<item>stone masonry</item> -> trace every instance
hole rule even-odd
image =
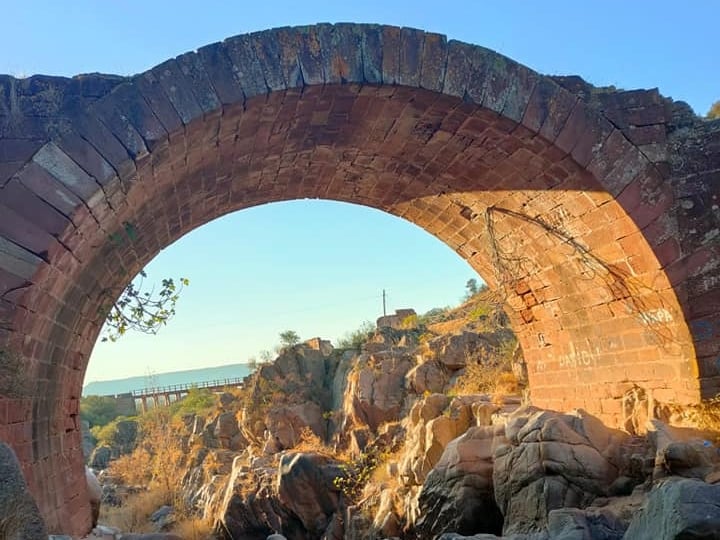
[[[103,320],[99,313],[160,250],[189,231],[221,215],[258,204],[300,198],[324,198],[363,204],[403,217],[435,235],[466,259],[503,300],[527,360],[533,402],[556,410],[582,407],[615,424],[622,423],[622,395],[639,386],[659,404],[688,404],[720,391],[720,122],[700,119],[685,105],[648,90],[619,91],[593,87],[577,77],[546,77],[487,49],[418,30],[377,25],[323,25],[283,28],[230,38],[179,56],[135,77],[83,75],[72,78],[0,76],[0,439],[11,444],[51,531],[82,533],[90,528],[90,513],[80,446],[78,404],[86,365]]]

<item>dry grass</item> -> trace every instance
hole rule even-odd
[[[131,486],[143,485],[147,485],[152,477],[152,457],[148,451],[143,448],[138,448],[130,454],[124,455],[115,460],[110,463],[109,470],[111,476],[116,477],[122,480],[123,484]]]
[[[713,398],[703,401],[694,408],[694,419],[698,427],[714,434],[716,443],[720,443],[720,393]]]
[[[188,517],[174,524],[171,531],[185,540],[207,540],[214,537],[213,534],[213,525],[210,521],[199,518]]]
[[[516,395],[521,392],[521,388],[515,375],[506,365],[502,364],[491,366],[486,366],[479,363],[469,363],[466,367],[464,372],[458,379],[454,388],[454,394],[461,395],[490,394],[495,402],[502,402],[503,398],[509,395]]]
[[[310,452],[328,455],[333,455],[332,449],[325,445],[309,426],[304,426],[300,432],[298,443],[291,449],[295,452]]]
[[[99,520],[101,524],[115,527],[124,532],[137,533],[153,532],[153,527],[149,520],[150,515],[162,506],[171,503],[171,494],[163,490],[154,489],[128,496],[121,506],[117,507],[106,505],[101,505]]]
[[[495,403],[501,403],[506,396],[522,394],[523,390],[512,368],[513,360],[517,347],[517,341],[513,338],[501,342],[495,351],[484,351],[468,354],[465,371],[457,380],[453,391],[458,395],[491,394]]]
[[[128,496],[122,506],[117,507],[102,505],[99,518],[101,524],[117,528],[124,533],[146,533],[155,532],[155,529],[149,518],[155,511],[164,505],[172,505],[178,501],[174,500],[173,494],[160,489],[154,489]],[[172,524],[170,531],[176,534],[185,540],[205,540],[212,538],[213,522],[192,516],[175,505],[176,515],[181,518]]]

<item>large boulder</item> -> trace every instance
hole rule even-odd
[[[449,406],[450,398],[443,394],[430,394],[414,403],[405,421],[407,433],[405,447],[399,462],[399,476],[402,486],[421,486],[427,475],[440,457],[441,452],[436,455],[434,461],[427,451],[429,441],[432,447],[432,440],[428,441],[427,432],[427,424],[434,419],[442,415],[443,411]]]
[[[388,351],[371,354],[363,354],[358,357],[355,368],[350,374],[347,388],[345,394],[344,415],[347,420],[347,425],[354,426],[366,425],[375,432],[382,423],[399,420],[405,398],[407,394],[405,386],[405,376],[415,363],[409,354],[398,354]]]
[[[432,359],[421,363],[410,370],[407,375],[408,386],[416,394],[421,395],[428,393],[443,393],[450,378],[448,370],[443,364],[436,360]]]
[[[232,471],[227,479],[223,496],[219,502],[215,517],[219,523],[218,532],[221,538],[234,539],[262,540],[274,532],[282,530],[282,525],[287,519],[286,513],[278,502],[274,486],[276,479],[276,469],[260,461],[251,467],[244,456],[238,456],[233,463]]]
[[[552,510],[567,507],[586,508],[596,497],[607,496],[620,471],[620,445],[629,438],[625,433],[605,427],[595,418],[582,411],[565,414],[528,407],[519,410],[511,416],[506,428],[508,444],[499,447],[495,452],[494,485],[496,501],[505,517],[504,534],[539,532],[546,528],[548,513]]]
[[[266,431],[266,437],[265,452],[269,454],[292,448],[300,442],[303,431],[308,428],[323,441],[326,436],[326,422],[323,416],[323,411],[317,403],[309,401],[304,403],[290,406],[273,407],[267,414],[265,419]]]
[[[48,534],[46,527],[35,502],[29,492],[18,461],[16,455],[8,445],[0,442],[0,538],[7,540],[47,540]]]
[[[97,524],[99,516],[101,502],[103,497],[103,490],[97,478],[92,470],[85,466],[85,473],[88,492],[92,514],[92,525],[94,528]]]
[[[136,445],[139,428],[138,422],[134,420],[121,420],[116,423],[116,432],[113,438],[113,446],[114,448],[113,457],[117,457],[117,455],[124,455],[133,451]]]
[[[95,448],[92,453],[89,460],[89,466],[96,470],[102,470],[107,468],[113,456],[113,452],[110,446],[103,445]]]
[[[433,356],[442,365],[450,371],[456,371],[462,369],[467,365],[469,360],[476,359],[484,360],[493,357],[500,343],[500,336],[489,333],[479,333],[467,331],[461,333],[441,336],[430,341],[428,345]]]
[[[673,477],[663,481],[649,493],[645,507],[638,513],[630,524],[624,538],[630,540],[720,540],[720,485],[710,485],[698,480]]]
[[[652,420],[648,425],[648,435],[655,449],[655,469],[653,473],[655,480],[667,476],[680,476],[690,478],[704,479],[720,469],[720,450],[703,436],[704,434],[693,429],[673,427],[669,426],[658,420]]]
[[[218,441],[220,448],[228,449],[232,446],[234,438],[240,433],[236,416],[233,412],[224,412],[218,415],[214,428],[214,438]]]
[[[622,540],[628,524],[623,522],[610,512],[599,509],[594,510],[571,508],[564,508],[550,511],[548,517],[548,536],[554,540]]]
[[[464,433],[471,426],[490,423],[480,422],[486,411],[484,405],[490,406],[492,411],[496,411],[500,408],[489,403],[484,395],[459,396],[451,398],[443,394],[431,394],[415,402],[405,420],[406,434],[405,448],[399,461],[400,483],[405,486],[422,485],[431,469],[435,466],[449,442]]]
[[[341,508],[342,494],[335,484],[335,479],[344,475],[338,462],[324,455],[312,453],[298,453],[296,454],[286,454],[281,457],[278,472],[278,498],[281,504],[298,519],[303,528],[312,537],[321,537],[331,526],[336,514]]]
[[[493,478],[493,454],[498,445],[505,442],[503,426],[471,427],[464,434],[448,443],[444,450],[440,459],[428,475],[419,496],[419,508],[421,516],[415,525],[415,530],[421,538],[432,538],[439,534],[452,531],[461,534],[482,533],[501,533],[503,525],[503,517],[494,499]]]

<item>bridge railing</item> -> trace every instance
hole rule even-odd
[[[242,386],[243,378],[238,377],[234,378],[219,379],[210,381],[205,381],[197,383],[187,383],[157,387],[148,387],[141,389],[135,390],[131,392],[133,398],[139,398],[158,395],[186,392],[194,388],[198,389],[219,388],[227,386]]]

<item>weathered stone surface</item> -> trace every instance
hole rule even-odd
[[[103,494],[102,488],[97,478],[92,470],[85,466],[85,474],[92,513],[92,526],[94,527],[97,525]]]
[[[0,442],[0,517],[0,537],[9,540],[46,540],[48,535],[44,522],[28,489],[21,470],[20,465],[12,449],[6,444]]]
[[[501,533],[503,526],[503,517],[494,499],[493,478],[493,457],[496,447],[504,442],[504,427],[472,427],[462,435],[448,443],[436,465],[427,476],[419,496],[420,519],[415,523],[415,529],[422,538],[429,538],[447,532],[466,534],[479,532],[490,533]]]
[[[624,523],[611,514],[596,510],[592,512],[573,508],[551,510],[548,515],[548,534],[550,538],[561,540],[622,540],[628,525]]]
[[[451,371],[456,371],[465,367],[467,363],[475,358],[490,358],[498,345],[498,341],[494,336],[467,331],[457,335],[444,336],[433,340],[428,344],[435,358],[446,368]]]
[[[392,354],[377,353],[371,355],[363,354],[357,359],[355,368],[349,377],[348,390],[345,394],[344,414],[347,419],[354,425],[367,425],[373,432],[383,423],[398,420],[402,405],[406,395],[405,383],[405,376],[413,365],[412,359],[408,356],[400,356]]]
[[[111,447],[107,446],[100,446],[95,448],[91,455],[89,459],[89,464],[93,469],[100,470],[107,468],[113,456]]]
[[[276,478],[276,470],[269,467],[259,467],[255,469],[257,476],[251,477],[247,466],[243,464],[242,458],[238,457],[233,464],[232,471],[227,481],[224,494],[217,511],[217,518],[220,522],[222,528],[229,536],[239,538],[243,536],[262,538],[282,529],[283,519],[287,517],[283,512],[274,495],[273,485]],[[253,477],[255,481],[252,488],[248,490],[247,483]]]
[[[711,540],[720,538],[720,486],[706,484],[698,480],[671,478],[664,481],[649,493],[646,505],[633,519],[624,537],[627,540],[656,540],[661,538],[670,540],[693,539],[704,539]]]
[[[573,415],[527,409],[519,409],[511,418],[506,429],[509,445],[498,448],[495,454],[495,466],[493,474],[496,500],[505,518],[504,534],[538,532],[545,528],[550,510],[566,507],[587,507],[596,497],[608,495],[610,487],[619,474],[619,459],[620,445],[628,436],[622,432],[606,428],[586,413],[579,411]]]
[[[656,479],[671,475],[702,479],[720,468],[720,454],[716,446],[704,438],[704,434],[692,429],[674,428],[658,420],[653,420],[648,423],[648,436],[655,449],[655,468],[652,475]]]
[[[308,428],[323,441],[326,437],[326,423],[323,417],[323,411],[317,403],[307,402],[299,405],[273,408],[266,416],[265,423],[267,432],[266,439],[265,452],[269,454],[292,448],[299,443],[304,429]]]
[[[449,380],[448,370],[437,361],[431,360],[419,364],[410,370],[407,375],[407,379],[410,387],[414,392],[421,395],[425,393],[438,393],[443,391]]]
[[[278,472],[278,497],[285,507],[299,519],[304,528],[309,534],[321,536],[330,526],[334,515],[340,508],[341,495],[334,483],[335,478],[342,476],[343,472],[338,463],[325,456],[314,454],[301,453],[299,454],[286,454],[281,457]]]
[[[432,438],[427,436],[427,423],[441,415],[450,402],[449,398],[442,394],[433,394],[415,402],[408,416],[407,434],[404,454],[399,464],[400,481],[404,486],[420,485],[424,483],[426,476],[438,460],[442,452],[440,445],[434,444]],[[429,448],[434,446],[434,451],[432,455],[428,455]]]
[[[238,422],[233,412],[225,412],[218,416],[214,431],[214,435],[219,441],[221,448],[230,448],[231,442],[234,437],[239,434],[240,431],[238,426]]]

